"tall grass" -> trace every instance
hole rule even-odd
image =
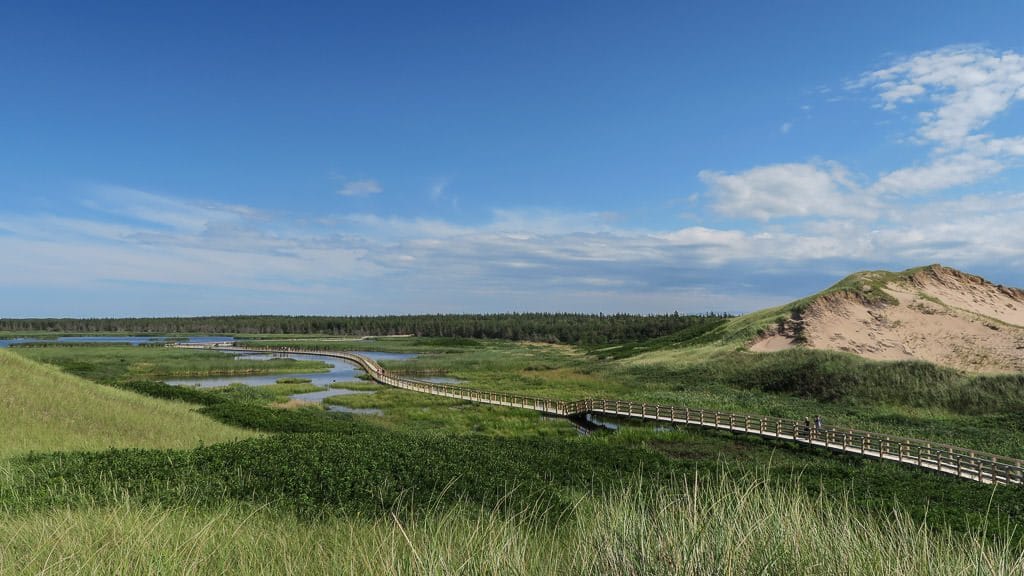
[[[983,537],[984,526],[969,534],[938,533],[895,509],[888,516],[864,516],[844,501],[832,502],[811,498],[799,490],[780,489],[755,476],[735,479],[698,477],[671,488],[650,488],[636,481],[606,495],[578,497],[573,508],[553,522],[536,522],[545,512],[529,505],[514,510],[460,506],[427,506],[416,512],[330,517],[311,522],[265,507],[231,504],[204,511],[188,507],[163,508],[126,499],[112,506],[75,510],[59,509],[0,517],[0,572],[7,574],[509,574],[567,575],[588,574],[645,575],[889,575],[1020,574],[1024,569],[1022,552]]]

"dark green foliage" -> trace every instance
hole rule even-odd
[[[307,433],[318,432],[351,433],[357,426],[352,419],[340,414],[328,413],[319,408],[295,410],[284,410],[271,408],[257,404],[233,401],[227,401],[206,406],[203,413],[224,423],[244,428],[268,432],[283,433]]]
[[[510,510],[540,509],[557,516],[570,508],[569,492],[619,484],[620,479],[642,471],[653,477],[669,473],[670,463],[663,457],[643,449],[590,450],[585,442],[568,440],[525,441],[474,436],[411,435],[387,431],[319,413],[323,422],[332,422],[333,431],[310,434],[285,434],[182,451],[144,450],[115,450],[97,453],[72,453],[29,457],[19,463],[18,477],[25,481],[14,488],[22,505],[43,506],[78,503],[128,494],[135,498],[169,504],[216,505],[225,499],[269,503],[309,515],[358,512],[372,514],[395,510],[409,497],[437,503],[476,503],[490,508],[508,506]],[[260,412],[249,406],[235,405],[231,408],[247,413],[238,418],[267,418],[272,411]],[[281,428],[281,422],[268,422],[260,428]]]
[[[616,346],[600,348],[598,344],[589,346],[588,353],[602,358],[613,359],[620,359],[659,349],[705,344],[717,340],[712,334],[713,330],[728,321],[725,317],[712,318],[705,322],[687,327],[668,335],[640,341],[628,342]]]
[[[42,342],[16,342],[10,344],[9,348],[75,348],[118,347],[133,347],[134,345],[129,342],[77,342],[55,341],[44,341]],[[147,343],[139,344],[139,346],[163,346],[166,344],[162,343]]]
[[[180,401],[207,406],[211,406],[226,401],[223,396],[204,389],[184,386],[171,386],[161,382],[143,381],[132,381],[116,384],[116,387],[127,389],[142,394],[164,399]]]
[[[178,318],[66,319],[0,319],[0,332],[47,332],[158,334],[177,333],[230,334],[312,334],[366,336],[381,335],[410,335],[461,339],[480,338],[553,342],[576,344],[595,344],[644,340],[664,336],[726,317],[718,314],[694,315],[667,314],[663,315],[538,313],[322,317],[312,316],[245,316]]]

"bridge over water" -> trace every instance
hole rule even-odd
[[[338,358],[359,366],[376,382],[402,389],[485,404],[532,410],[545,414],[566,417],[578,417],[590,414],[718,429],[826,448],[831,450],[900,463],[988,484],[1024,484],[1024,461],[1017,459],[929,441],[830,426],[819,429],[797,420],[765,416],[737,414],[711,410],[609,399],[587,399],[567,401],[480,390],[454,385],[434,383],[393,374],[368,357],[355,353],[286,348],[244,347],[225,343],[175,344],[175,347],[265,353],[293,353]]]

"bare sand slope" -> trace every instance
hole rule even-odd
[[[815,299],[783,326],[752,344],[752,350],[771,351],[793,346],[800,341],[809,348],[848,351],[871,359],[886,360],[917,359],[972,372],[1024,372],[1024,291],[995,285],[981,278],[934,264],[885,283],[882,290],[896,300],[891,302],[869,301],[854,291],[838,291],[825,294]]]

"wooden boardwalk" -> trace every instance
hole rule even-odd
[[[822,447],[831,450],[901,463],[988,484],[1024,484],[1024,461],[1012,458],[934,442],[829,426],[819,429],[797,420],[618,400],[594,399],[567,401],[472,389],[455,385],[434,383],[396,375],[384,369],[375,361],[358,353],[285,348],[242,347],[224,343],[210,344],[174,344],[178,347],[271,353],[290,353],[326,356],[342,359],[361,367],[374,381],[393,387],[479,403],[531,410],[546,414],[567,417],[593,414],[718,429]]]

